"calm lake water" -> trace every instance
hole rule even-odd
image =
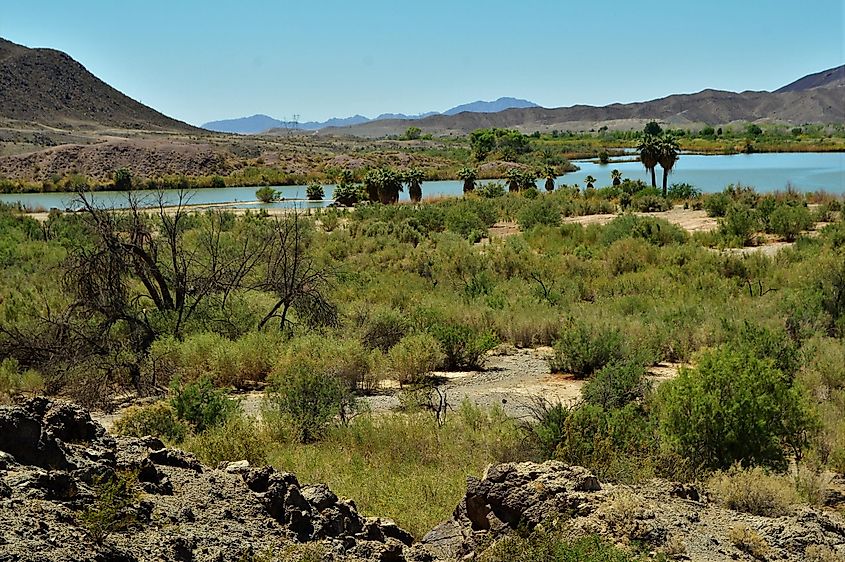
[[[789,184],[801,191],[823,190],[838,194],[845,194],[845,153],[772,153],[722,156],[682,155],[669,178],[669,183],[689,183],[707,192],[721,191],[727,184],[738,183],[752,186],[762,192],[784,190]],[[191,193],[190,204],[230,203],[235,208],[256,208],[288,207],[317,208],[325,206],[331,202],[334,186],[329,185],[324,188],[326,200],[315,202],[305,201],[305,186],[287,186],[275,187],[286,200],[268,204],[255,203],[255,187],[199,189]],[[596,187],[610,185],[610,170],[619,169],[624,177],[649,182],[649,176],[639,162],[613,162],[603,165],[590,161],[578,161],[579,171],[568,173],[558,178],[557,184],[579,184],[583,189],[585,176],[591,175],[598,179]],[[64,209],[73,205],[73,194],[38,193],[34,194],[0,194],[0,202],[20,202],[26,206]],[[462,181],[432,181],[423,183],[424,196],[458,196],[462,194]],[[127,207],[126,193],[118,192],[97,192],[94,197],[99,204],[116,208]],[[156,201],[150,192],[138,191],[138,195],[153,205]],[[165,192],[168,203],[175,204],[177,196],[175,192]],[[657,168],[657,180],[661,182],[661,168]],[[407,193],[402,193],[399,198],[408,199]],[[538,180],[538,186],[542,187],[543,180]]]

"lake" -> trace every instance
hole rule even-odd
[[[682,154],[669,178],[669,183],[689,183],[707,192],[721,191],[727,184],[736,183],[752,186],[762,192],[784,190],[789,184],[800,191],[824,190],[835,194],[845,194],[845,153],[769,153],[765,154],[716,155],[712,156]],[[229,203],[236,208],[259,208],[288,207],[317,208],[326,206],[331,202],[334,185],[324,187],[326,201],[305,202],[305,186],[275,186],[285,200],[267,204],[255,203],[255,187],[206,188],[191,192],[190,203],[199,205]],[[583,189],[585,176],[592,175],[597,179],[596,187],[610,185],[610,170],[619,169],[625,178],[649,182],[649,176],[638,161],[614,162],[604,165],[591,161],[576,161],[581,169],[558,177],[557,184],[579,184]],[[72,206],[73,194],[61,193],[36,193],[32,194],[0,194],[0,202],[20,202],[26,206],[63,209]],[[458,196],[462,194],[462,182],[453,180],[424,182],[423,187],[424,196]],[[101,205],[118,208],[127,206],[126,193],[105,191],[95,193],[95,200]],[[138,191],[138,195],[151,205],[156,204],[151,192]],[[175,191],[167,191],[164,196],[169,204],[176,203],[178,195]],[[402,193],[399,198],[407,201],[408,193]],[[660,183],[662,170],[658,167],[657,178]],[[543,180],[537,182],[542,189]]]

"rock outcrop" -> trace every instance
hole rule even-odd
[[[361,516],[352,501],[340,499],[325,485],[301,485],[293,474],[277,472],[271,468],[252,468],[244,460],[216,468],[205,467],[186,452],[166,448],[158,438],[113,438],[80,407],[35,398],[18,406],[0,408],[0,561],[218,561],[252,560],[257,555],[271,554],[277,558],[300,543],[319,542],[332,560],[415,561],[431,560],[431,556],[413,545],[413,537],[390,521]],[[82,522],[99,504],[103,484],[122,474],[133,474],[141,493],[112,517],[131,516],[127,526],[99,536]]]
[[[535,530],[554,531],[567,539],[593,534],[615,543],[637,545],[673,558],[700,561],[759,560],[762,551],[768,560],[800,561],[811,560],[816,553],[830,557],[817,560],[845,560],[845,520],[834,512],[798,507],[788,516],[772,518],[740,513],[720,507],[694,486],[656,480],[634,487],[601,483],[586,469],[549,460],[546,464],[512,463],[490,466],[481,479],[469,477],[466,495],[456,508],[451,519],[437,526],[422,539],[422,544],[434,557],[452,560],[473,556],[481,545],[488,545],[517,529],[524,533]],[[755,538],[759,551],[752,552],[738,538],[742,533]]]

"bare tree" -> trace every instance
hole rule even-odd
[[[278,319],[280,329],[288,328],[291,324],[290,315],[291,310],[295,309],[300,320],[311,326],[326,325],[337,325],[338,317],[336,306],[329,301],[326,294],[329,284],[331,273],[328,268],[317,265],[309,249],[309,242],[305,225],[296,211],[282,218],[276,218],[272,221],[265,256],[266,261],[263,280],[256,287],[277,296],[276,302],[259,323],[258,328],[262,329],[271,320]]]

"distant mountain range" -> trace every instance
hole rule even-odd
[[[206,123],[200,126],[208,130],[219,132],[245,134],[255,134],[267,131],[271,129],[280,129],[317,130],[329,127],[344,127],[358,125],[374,121],[389,120],[414,120],[442,114],[437,112],[427,112],[416,115],[412,115],[389,113],[384,113],[372,119],[358,114],[345,118],[334,118],[321,122],[310,121],[301,123],[281,120],[262,114],[239,118],[215,121]],[[507,97],[502,97],[493,101],[477,101],[457,106],[442,112],[443,115],[454,115],[464,112],[487,112],[492,113],[514,108],[521,108],[540,107],[529,100]]]
[[[559,130],[622,129],[640,128],[648,120],[657,120],[678,127],[723,124],[734,122],[845,123],[845,65],[803,77],[773,92],[734,92],[707,90],[692,94],[677,94],[650,101],[597,107],[584,105],[547,109],[525,100],[504,98],[491,102],[476,102],[451,108],[441,113],[416,115],[384,114],[372,119],[360,115],[318,123],[310,122],[295,124],[297,128],[308,130],[320,129],[320,134],[377,137],[400,135],[412,124],[433,135],[461,135],[483,127],[510,127],[526,132]],[[169,117],[127,96],[100,80],[67,54],[53,49],[31,49],[0,38],[0,142],[20,140],[38,146],[49,146],[82,138],[105,138],[119,130],[183,133],[205,137],[205,131]],[[231,121],[225,130],[249,133],[293,126],[264,115],[258,115]],[[25,131],[39,130],[39,137]],[[186,137],[186,143],[196,142]],[[196,152],[196,147],[184,151]]]
[[[582,105],[550,109],[540,107],[508,109],[494,113],[460,113],[456,115],[437,115],[415,120],[388,120],[374,121],[341,128],[323,128],[321,134],[379,138],[400,134],[412,124],[422,129],[423,133],[439,136],[466,134],[479,128],[498,127],[514,128],[527,133],[537,131],[570,130],[575,131],[594,130],[604,127],[622,130],[640,129],[647,121],[656,120],[678,127],[726,124],[737,122],[773,121],[798,124],[809,123],[845,123],[845,65],[803,77],[773,92],[758,91],[732,92],[708,89],[694,94],[677,94],[649,101],[624,104],[617,103],[601,107]]]

